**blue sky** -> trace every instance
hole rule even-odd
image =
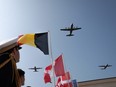
[[[0,41],[12,38],[22,34],[29,33],[43,32],[50,31],[51,37],[51,42],[53,59],[55,59],[60,55],[63,53],[63,57],[66,69],[70,72],[72,79],[77,79],[77,81],[84,81],[104,78],[115,77],[116,77],[116,67],[115,69],[116,63],[115,64],[116,58],[116,45],[115,47],[116,41],[116,31],[115,27],[116,23],[116,1],[114,0],[59,0],[46,0],[0,0],[0,32],[1,38],[0,36]],[[46,55],[45,55],[38,49],[30,46],[24,45],[23,44],[23,48],[20,52],[21,57],[20,61],[17,65],[18,67],[23,69],[26,73],[26,78],[25,87],[29,85],[33,87],[50,87],[53,85],[49,84],[44,84],[43,77],[44,68],[48,65],[52,63],[51,62],[50,56]],[[68,27],[73,23],[77,28],[77,26],[82,28],[81,30],[75,31],[73,32],[75,36],[71,37],[66,37],[67,32],[63,32],[59,30],[62,28]],[[34,67],[32,66],[43,67],[43,69],[36,73],[35,73],[27,68]],[[107,64],[107,63],[112,65],[112,67],[105,70],[101,70],[98,66],[103,64]]]

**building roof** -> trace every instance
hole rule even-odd
[[[97,84],[110,83],[115,82],[116,84],[116,77],[112,77],[108,78],[104,78],[100,79],[91,80],[79,82],[77,83],[82,86],[87,85]]]

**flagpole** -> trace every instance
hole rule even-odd
[[[55,87],[55,78],[54,69],[53,60],[54,62],[53,58],[52,51],[51,39],[51,35],[49,30],[48,32],[48,41],[49,49],[49,53],[51,58],[52,66],[53,78],[53,87]]]

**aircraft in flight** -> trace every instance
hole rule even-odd
[[[73,36],[75,35],[71,33],[75,30],[77,30],[82,29],[78,27],[74,27],[73,23],[70,25],[72,26],[64,29],[59,29],[62,31],[67,31],[71,32],[67,35],[65,36]]]
[[[105,69],[112,66],[112,65],[107,64],[105,65],[100,65],[99,68],[100,66],[103,71]]]
[[[34,70],[34,72],[39,72],[36,70],[41,69],[43,68],[39,67],[37,68],[35,65],[33,68],[28,68]]]

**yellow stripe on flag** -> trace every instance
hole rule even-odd
[[[33,42],[35,42],[34,37],[35,34],[26,34],[22,36],[18,39],[18,41],[19,43],[24,44],[30,45],[36,47],[35,43]]]

